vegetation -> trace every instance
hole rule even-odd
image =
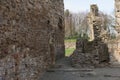
[[[71,12],[67,9],[66,11],[65,9],[65,43],[67,46],[65,50],[66,54],[66,56],[72,55],[71,54],[75,49],[75,45],[77,37],[78,38],[85,39],[89,40],[90,38],[91,30],[89,26],[88,19],[88,17],[89,13],[87,12],[83,12],[75,13]],[[103,31],[107,33],[104,34],[108,37],[109,40],[117,38],[116,37],[117,33],[115,29],[115,26],[112,25],[115,25],[115,18],[111,15],[106,14],[100,11],[99,14],[100,18],[101,16],[102,27]],[[72,43],[73,45],[70,44]]]
[[[72,51],[76,50],[73,48],[69,48],[65,49],[65,51],[66,54],[64,55],[69,56],[74,52]]]
[[[76,39],[78,38],[67,38],[69,39],[65,39],[65,45],[70,47],[66,47],[65,52],[66,54],[64,55],[69,56],[73,53],[74,49],[75,51],[75,47]]]
[[[65,42],[76,42],[76,39],[74,38],[72,39],[65,39]]]
[[[86,39],[90,40],[89,39],[89,37],[85,34],[84,33],[82,37],[81,35],[76,37],[76,36],[70,38],[66,38],[65,41],[65,45],[68,46],[69,44],[69,47],[66,47],[65,51],[66,55],[66,56],[70,56],[73,52],[75,50],[75,46],[77,38]]]
[[[76,37],[77,38],[80,34],[83,38],[84,35],[88,35],[89,37],[90,31],[89,25],[87,21],[88,21],[88,18],[87,18],[89,14],[88,12],[84,12],[74,13],[71,12],[67,9],[65,12],[65,37],[67,38],[71,38]],[[99,14],[99,15],[101,18],[102,22],[102,26],[105,31],[107,31],[106,35],[107,34],[110,35],[110,36],[114,34],[115,36],[116,34],[116,33],[115,29],[113,25],[115,25],[115,19],[112,15],[106,14],[100,11]],[[114,36],[111,37],[114,38]]]

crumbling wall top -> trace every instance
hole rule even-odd
[[[99,10],[97,4],[92,4],[90,7],[90,11],[94,16],[98,16],[98,12]]]

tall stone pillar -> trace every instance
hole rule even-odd
[[[91,39],[93,39],[93,44],[95,52],[96,52],[95,55],[98,56],[99,61],[98,59],[99,62],[106,60],[108,60],[108,58],[109,56],[107,51],[108,51],[107,45],[105,44],[104,39],[102,36],[102,32],[103,28],[102,23],[102,19],[99,14],[99,10],[97,5],[95,4],[94,4],[90,6],[90,13],[88,15],[88,21],[89,25],[88,23],[90,29],[92,33],[91,36],[92,36]]]
[[[101,24],[102,20],[101,22],[101,17],[99,17],[99,15],[98,11],[99,11],[97,6],[98,5],[94,4],[90,6],[90,13],[88,15],[88,23],[91,34],[90,32],[90,39],[93,40],[98,40],[99,36],[100,37],[101,28],[102,22]]]
[[[116,23],[116,29],[118,32],[119,34],[120,32],[120,0],[115,0],[115,11]]]

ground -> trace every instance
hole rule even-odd
[[[70,59],[67,57],[62,59],[58,61],[57,61],[56,65],[59,65],[59,67],[48,69],[50,70],[46,71],[40,80],[120,80],[120,68],[118,67],[114,67],[98,68],[89,69],[73,68],[70,64]]]
[[[77,39],[65,39],[65,50],[66,56],[70,56],[73,52],[75,50],[76,40]]]
[[[68,57],[64,58],[56,62],[57,67],[48,69],[43,75],[40,79],[41,80],[120,80],[120,68],[118,67],[113,67],[97,68],[88,68],[82,69],[84,68],[80,69],[82,68],[75,68],[71,66],[70,59],[71,58]],[[74,50],[75,48],[76,39],[67,39],[66,41],[65,39],[66,52],[66,56],[70,56]]]

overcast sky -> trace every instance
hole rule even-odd
[[[73,12],[87,11],[89,11],[90,5],[91,4],[97,4],[99,8],[99,10],[104,12],[110,14],[114,11],[114,0],[64,0],[65,9],[68,9]]]

